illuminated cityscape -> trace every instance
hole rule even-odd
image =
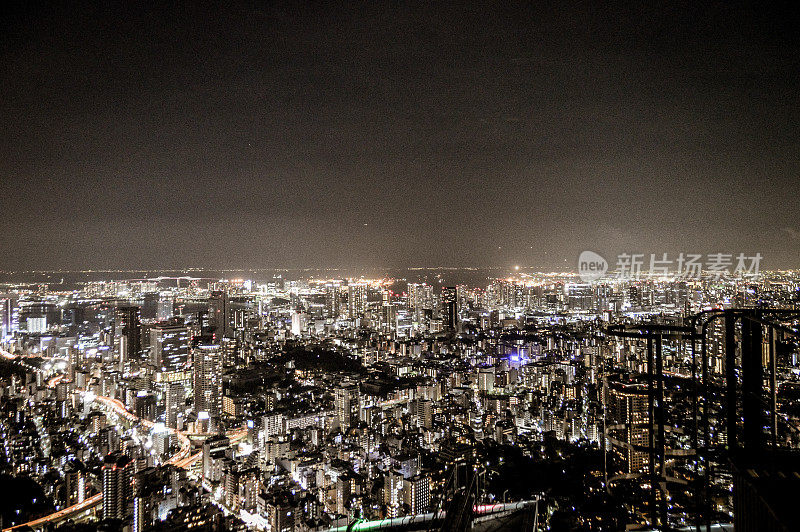
[[[405,278],[313,278],[261,272],[262,279],[212,279],[190,274],[136,279],[50,283],[7,283],[2,292],[3,355],[2,436],[5,474],[34,480],[38,502],[19,501],[20,518],[5,518],[4,527],[67,527],[71,523],[112,523],[135,530],[184,529],[194,522],[232,529],[289,530],[345,530],[352,523],[391,522],[402,530],[402,518],[428,515],[436,528],[473,474],[475,516],[498,514],[522,527],[526,511],[534,511],[542,529],[610,530],[629,525],[675,527],[734,522],[733,473],[718,457],[703,453],[703,442],[726,445],[725,395],[711,392],[726,379],[725,321],[709,322],[704,335],[695,316],[738,309],[778,309],[771,389],[777,402],[773,444],[792,449],[800,443],[795,395],[800,387],[800,345],[793,335],[800,298],[800,273],[763,271],[759,277],[729,276],[619,278],[615,273],[587,284],[574,273],[541,274],[515,269],[503,278],[488,277],[485,286],[448,283],[462,271],[415,270]],[[670,332],[658,336],[663,408],[648,407],[648,353],[654,345],[647,335],[621,335],[658,326]],[[667,419],[662,456],[653,453],[654,415]],[[664,489],[651,499],[650,462],[660,459]],[[700,342],[706,342],[707,356],[701,364]],[[734,342],[744,342],[744,329],[737,329]],[[695,381],[710,387],[698,394]]]
[[[0,18],[0,371],[0,532],[403,532],[787,532],[800,530],[795,498],[800,491],[800,92],[800,7],[791,4],[579,2],[320,2],[258,1],[145,3],[111,1],[72,3],[9,2]]]

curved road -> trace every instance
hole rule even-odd
[[[93,496],[81,502],[40,518],[4,529],[3,532],[9,532],[24,527],[36,528],[48,523],[59,521],[97,506],[102,503],[102,493]],[[166,429],[170,432],[176,434],[180,443],[180,448],[178,452],[164,463],[185,469],[202,457],[202,451],[190,455],[191,446],[189,438],[185,432],[172,429]],[[119,415],[133,422],[139,422],[147,428],[152,428],[156,423],[139,418],[125,408],[122,402],[113,398],[102,396],[95,396],[94,400]],[[228,436],[233,440],[240,440],[247,434],[247,429],[236,429],[228,432]]]

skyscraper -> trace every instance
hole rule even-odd
[[[381,322],[382,328],[386,331],[390,331],[396,329],[396,308],[391,299],[391,292],[388,290],[384,290],[383,293],[381,311]]]
[[[230,439],[224,436],[214,436],[204,440],[202,448],[202,474],[204,478],[212,478],[213,476],[212,467],[214,459],[225,453],[230,447]]]
[[[403,494],[404,504],[409,507],[411,514],[423,514],[428,511],[430,503],[430,478],[426,475],[416,475],[403,481]]]
[[[426,309],[430,311],[433,307],[433,286],[423,283],[410,283],[408,286],[408,307],[412,314],[413,322],[418,325],[423,323]]]
[[[218,340],[223,337],[232,336],[231,317],[231,312],[229,299],[226,292],[220,290],[216,291],[212,291],[209,300],[209,326],[213,335]]]
[[[179,416],[183,411],[185,403],[185,389],[183,385],[179,383],[169,383],[166,388],[165,393],[165,423],[168,428],[177,428]]]
[[[171,372],[185,368],[189,360],[189,346],[191,338],[189,328],[179,323],[160,323],[151,327],[150,334],[151,363],[162,372]]]
[[[305,313],[298,310],[292,313],[291,318],[291,333],[295,336],[299,336],[305,332],[307,326],[308,320],[308,315]]]
[[[458,325],[458,292],[456,287],[446,287],[442,289],[442,317],[444,326],[452,330],[456,329]]]
[[[0,338],[12,334],[18,327],[18,308],[16,304],[16,299],[12,297],[4,296],[0,299]]]
[[[394,518],[400,516],[400,507],[402,502],[404,481],[403,475],[396,471],[389,471],[386,475],[384,479],[383,501],[386,506],[387,518]]]
[[[345,382],[335,390],[335,409],[338,422],[342,432],[346,432],[357,418],[360,405],[359,394],[359,387],[357,383]]]
[[[141,310],[141,318],[148,320],[156,319],[158,311],[159,292],[148,292],[143,295]]]
[[[325,307],[327,316],[334,318],[338,318],[340,314],[341,310],[342,291],[339,282],[325,284]]]
[[[348,285],[348,318],[355,319],[361,316],[366,309],[367,293],[367,285],[359,283]]]
[[[193,366],[194,408],[197,413],[206,412],[210,416],[218,415],[220,411],[221,391],[221,382],[222,378],[221,371],[221,363],[222,353],[219,345],[211,344],[207,345],[198,345],[193,348],[194,361]]]
[[[141,349],[141,331],[140,312],[139,307],[133,306],[116,307],[114,323],[114,337],[115,349],[119,357],[120,370],[127,362],[139,356]]]
[[[86,472],[84,464],[78,460],[71,460],[66,465],[64,469],[65,494],[64,499],[67,505],[71,505],[83,502],[85,499],[88,482],[86,476]]]
[[[133,466],[129,457],[118,451],[110,454],[105,457],[102,469],[103,513],[103,519],[124,519],[130,514],[132,497],[132,482]]]
[[[171,294],[167,293],[162,293],[159,298],[157,308],[157,319],[162,321],[171,318],[174,314],[174,298]]]
[[[647,451],[639,450],[648,445],[649,439],[649,423],[647,389],[641,384],[629,384],[611,381],[607,389],[608,414],[612,421],[621,424],[622,433],[619,438],[624,441],[624,445],[619,446],[618,451],[622,454],[626,464],[626,473],[637,473],[644,471],[649,461]]]

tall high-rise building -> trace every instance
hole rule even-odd
[[[133,465],[129,457],[118,451],[106,456],[102,468],[103,519],[126,519],[132,509],[132,485]]]
[[[209,326],[214,337],[218,340],[223,337],[232,336],[231,315],[230,301],[226,292],[221,290],[211,291],[209,299]]]
[[[234,338],[228,337],[222,339],[220,343],[221,357],[221,367],[229,367],[234,366],[241,361],[240,356],[241,355],[240,351],[241,343]]]
[[[292,313],[291,318],[291,331],[292,335],[296,336],[300,336],[305,332],[307,325],[309,316],[305,313],[298,310]]]
[[[133,490],[134,494],[132,516],[132,532],[142,532],[152,524],[152,516],[156,500],[154,496],[157,491],[155,488],[159,483],[159,479],[155,478],[155,468],[146,468],[143,470],[137,471],[133,478]]]
[[[64,500],[67,506],[84,502],[89,482],[87,478],[87,473],[84,464],[78,460],[72,460],[64,467],[65,495]]]
[[[126,363],[139,356],[141,349],[141,329],[140,312],[139,307],[133,306],[124,306],[116,308],[114,315],[114,337],[115,349],[119,357],[120,370]]]
[[[139,391],[133,398],[133,411],[136,416],[149,421],[155,421],[157,410],[157,401],[156,397],[153,393],[145,391]]]
[[[348,318],[353,319],[360,317],[366,311],[367,293],[367,285],[362,283],[348,285]]]
[[[418,325],[423,323],[426,309],[430,311],[433,307],[433,286],[423,283],[410,283],[408,286],[408,308],[412,315],[412,321]]]
[[[193,366],[194,410],[199,413],[204,412],[211,416],[219,415],[220,410],[222,377],[221,373],[222,365],[222,350],[218,344],[198,345],[193,348],[194,361]]]
[[[617,450],[622,454],[625,461],[628,473],[638,473],[644,471],[649,461],[649,456],[647,452],[640,449],[649,445],[649,428],[648,399],[646,387],[640,384],[626,384],[618,382],[612,382],[607,389],[607,401],[608,413],[613,421],[624,426],[624,433],[620,435],[627,445]]]
[[[18,329],[19,321],[19,310],[16,304],[16,299],[12,297],[4,296],[0,298],[0,338],[10,335]]]
[[[355,421],[357,423],[360,406],[359,387],[358,383],[345,382],[335,390],[335,410],[338,422],[342,432],[346,432]]]
[[[157,310],[157,319],[161,321],[167,320],[173,317],[174,313],[174,298],[171,294],[167,293],[161,293],[158,301]]]
[[[63,309],[61,324],[69,327],[73,334],[77,334],[77,329],[86,321],[85,307],[78,305],[70,305]]]
[[[185,389],[182,383],[169,383],[166,388],[165,393],[165,423],[168,428],[178,428],[179,415],[183,412],[185,404]]]
[[[203,442],[202,453],[202,463],[203,467],[202,472],[204,478],[213,478],[212,466],[215,459],[226,452],[230,447],[230,439],[224,436],[214,436],[207,439]]]
[[[396,329],[396,319],[397,315],[396,308],[391,299],[391,292],[388,290],[384,290],[383,293],[381,311],[381,322],[382,328],[386,331],[390,331]]]
[[[162,372],[170,372],[183,369],[188,365],[191,336],[189,328],[179,323],[160,323],[150,327],[150,339],[151,363]]]
[[[444,326],[452,330],[456,329],[458,325],[458,292],[456,287],[444,287],[442,290],[442,317]]]
[[[384,479],[383,501],[386,506],[387,518],[394,518],[399,517],[400,513],[400,508],[403,501],[403,496],[404,478],[398,471],[389,471]]]
[[[325,288],[325,304],[326,316],[334,318],[338,318],[341,312],[342,290],[341,284],[337,281],[332,283],[326,283]]]
[[[430,504],[430,478],[426,475],[419,474],[404,480],[403,483],[403,494],[404,504],[408,506],[412,515],[423,514],[428,511]]]
[[[159,292],[148,292],[143,294],[142,298],[141,313],[141,317],[146,320],[151,320],[156,318],[158,309],[159,296]]]
[[[255,317],[254,309],[250,308],[238,308],[233,310],[233,326],[235,330],[247,330],[251,325],[252,321]]]

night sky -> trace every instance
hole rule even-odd
[[[800,267],[800,34],[789,10],[760,5],[750,10],[721,2],[711,7],[695,1],[660,10],[645,2],[610,9],[597,2],[521,5],[381,2],[296,5],[270,1],[212,6],[189,1],[157,10],[121,1],[77,8],[6,6],[0,20],[0,269],[358,266],[524,266],[545,269],[575,265],[579,251],[590,249],[611,256],[621,252],[762,252],[765,267]]]

